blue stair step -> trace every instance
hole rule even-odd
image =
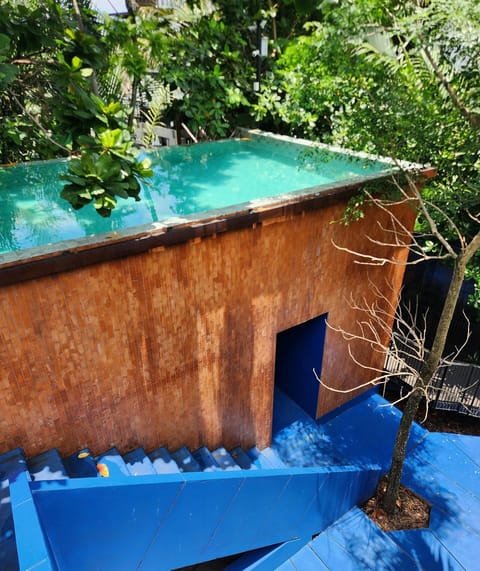
[[[233,458],[224,447],[220,447],[212,452],[212,455],[215,459],[220,468],[224,470],[240,470],[240,466],[237,464]]]
[[[470,457],[471,460],[478,465],[480,465],[480,439],[468,435],[448,433],[443,433],[443,435],[449,442],[451,444],[458,448],[465,454]]]
[[[63,459],[63,463],[66,469],[68,476],[72,478],[87,477],[98,477],[98,473],[96,463],[88,448],[83,449],[78,451]]]
[[[180,471],[176,463],[173,459],[168,451],[165,447],[161,447],[149,454],[149,457],[153,464],[155,471],[160,474],[173,473],[179,473]]]
[[[20,473],[27,471],[27,464],[22,448],[18,448],[1,455],[0,456],[0,570],[15,571],[19,569],[14,524],[12,515],[11,506],[9,483],[15,480]]]
[[[130,475],[129,471],[125,462],[120,453],[116,447],[112,447],[112,448],[99,455],[96,459],[98,473],[102,477],[117,477],[122,478]]]
[[[251,469],[255,470],[258,469],[250,456],[240,447],[236,447],[230,453],[233,459],[238,466],[242,469],[247,470]]]
[[[355,569],[373,569],[377,571],[399,569],[403,571],[418,571],[418,567],[410,555],[395,543],[389,534],[384,532],[361,511],[359,507],[354,507],[324,531],[329,541],[327,545],[320,545],[322,534],[309,544],[315,550],[317,554],[329,568],[346,568],[344,567],[334,567],[328,557],[332,543],[337,547],[341,547],[356,563]],[[395,566],[391,565],[390,562],[395,562]],[[379,560],[379,553],[383,554]]]
[[[251,458],[256,466],[261,469],[281,469],[287,467],[284,463],[273,449],[267,448],[261,451],[255,446],[249,449],[247,453]]]
[[[28,460],[27,464],[32,480],[36,481],[41,480],[52,480],[67,479],[68,477],[66,470],[60,455],[57,449],[53,448],[42,453]]]
[[[148,475],[156,474],[154,467],[150,459],[146,454],[143,448],[138,448],[129,452],[123,456],[129,472],[131,476]]]
[[[14,479],[21,473],[27,471],[27,462],[22,448],[17,448],[1,455],[0,456],[0,495],[3,490],[7,488],[9,481]]]
[[[213,471],[217,471],[221,470],[221,469],[216,460],[208,448],[204,446],[195,451],[192,455],[197,461],[200,466],[201,470],[205,472]]]
[[[193,456],[188,449],[184,446],[171,454],[178,467],[181,472],[198,472],[203,471],[201,467]]]

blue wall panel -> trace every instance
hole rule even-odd
[[[259,538],[265,534],[268,529],[275,528],[281,537],[290,537],[306,535],[311,532],[312,526],[318,529],[323,529],[322,499],[320,490],[324,479],[326,475],[316,476],[307,473],[297,475],[288,482],[281,495],[263,519],[262,524],[259,529]],[[285,517],[286,512],[290,517]]]
[[[188,475],[189,479],[173,509],[169,512],[143,561],[141,569],[156,571],[159,563],[166,564],[169,569],[186,565],[211,558],[204,555],[207,547],[214,536],[218,527],[228,512],[229,507],[244,485],[244,478],[234,477],[217,479],[201,473],[193,473]],[[238,536],[239,528],[237,534],[230,537],[230,543],[235,553],[241,541],[234,538]],[[243,524],[240,519],[236,522],[239,527]],[[216,556],[217,550],[212,558]]]
[[[258,475],[246,479],[228,510],[225,517],[205,551],[206,560],[212,559],[220,550],[231,550],[232,538],[238,538],[238,543],[234,546],[239,548],[241,543],[250,545],[254,548],[265,545],[265,537],[260,534],[263,523],[268,515],[274,508],[291,478],[289,474],[282,471],[268,478],[262,477],[260,470]],[[273,527],[267,531],[268,545],[282,541],[285,535],[277,535],[277,530]],[[233,551],[231,553],[246,551],[244,548]],[[269,470],[272,474],[278,471]]]
[[[18,563],[21,571],[27,571],[31,569],[38,571],[54,571],[55,567],[52,565],[49,550],[44,536],[33,500],[31,491],[26,473],[22,471],[17,477],[10,487],[10,491],[12,510],[14,517],[18,558]],[[2,569],[6,571],[6,569],[16,568],[16,564]]]
[[[356,505],[363,502],[373,495],[374,491],[382,473],[381,468],[365,471],[358,471],[353,468],[350,472],[343,469],[331,471],[323,476],[319,483],[318,504],[312,504],[309,509],[304,515],[305,522],[315,518],[320,511],[322,518],[322,524],[321,529],[323,529],[335,521],[338,517],[338,513],[345,513],[351,506],[351,497],[357,497]]]
[[[326,329],[326,321],[327,315],[325,314],[284,331],[277,335],[275,374],[275,383],[312,417],[316,418],[317,405],[320,386],[314,375],[313,368],[320,377],[321,371]]]
[[[326,525],[357,503],[359,497],[370,493],[371,486],[378,478],[378,472],[367,473],[350,467],[328,468],[285,469],[157,475],[127,478],[123,481],[98,478],[42,482],[34,482],[30,484],[40,519],[53,551],[60,571],[91,571],[109,569],[135,569],[147,571],[162,571],[276,544],[320,532]],[[28,534],[26,523],[22,533]]]
[[[307,537],[285,542],[281,544],[267,547],[252,551],[240,557],[226,567],[224,571],[272,571],[272,569],[276,569],[284,563],[288,558],[296,553],[300,550],[310,541],[310,537]]]
[[[180,477],[172,482],[165,481],[162,485],[145,483],[137,486],[138,478],[131,478],[123,485],[113,485],[106,479],[88,479],[66,480],[64,485],[41,483],[42,492],[34,492],[34,499],[55,554],[59,569],[67,571],[117,569],[136,569],[146,552],[166,514],[174,503],[184,484]]]

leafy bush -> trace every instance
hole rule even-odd
[[[140,201],[140,180],[152,176],[149,159],[145,159],[140,162],[136,160],[137,152],[133,147],[129,131],[122,119],[127,118],[121,112],[121,107],[118,103],[105,106],[99,98],[91,96],[92,100],[103,114],[97,114],[101,125],[92,131],[93,135],[79,137],[82,152],[80,158],[72,159],[67,173],[61,176],[67,182],[62,191],[61,196],[70,202],[74,209],[78,209],[92,202],[96,210],[101,216],[108,217],[117,204],[117,197],[125,199],[130,197]],[[113,115],[119,127],[113,129],[108,126]]]

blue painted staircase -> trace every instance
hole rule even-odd
[[[101,477],[120,478],[135,476],[198,472],[252,470],[259,469],[286,468],[286,465],[270,447],[260,452],[255,446],[246,452],[239,448],[235,448],[229,453],[223,446],[211,452],[207,447],[202,447],[193,453],[185,446],[171,453],[164,446],[147,455],[143,448],[137,448],[123,455],[114,447],[97,456],[93,456],[88,448],[80,450],[62,459],[57,449],[53,448],[28,460],[24,457],[21,448],[14,451],[15,456],[22,466],[26,465],[31,481],[61,480],[84,477]],[[4,458],[0,455],[0,465]]]
[[[480,438],[428,432],[415,424],[408,448],[403,483],[432,503],[430,528],[405,532],[383,533],[357,507],[373,493],[379,478],[387,470],[400,413],[377,394],[369,394],[319,424],[278,394],[272,447],[261,451],[219,448],[213,451],[203,447],[193,453],[184,447],[172,453],[163,447],[147,455],[141,448],[122,455],[114,447],[95,457],[86,448],[62,459],[55,448],[27,461],[20,448],[0,456],[0,570],[63,571],[127,570],[172,570],[225,557],[235,556],[224,569],[230,571],[316,570],[344,571],[416,569],[428,571],[443,569],[472,571],[477,568],[480,537]]]
[[[223,447],[211,451],[204,446],[193,452],[184,447],[170,453],[164,446],[148,454],[141,448],[122,454],[114,447],[96,457],[86,448],[62,458],[57,449],[52,449],[27,460],[20,448],[0,456],[1,504],[0,570],[7,571],[21,569],[76,571],[108,568],[127,571],[136,569],[169,570],[232,555],[246,553],[255,554],[262,549],[269,554],[266,570],[277,560],[279,564],[351,508],[371,495],[381,474],[378,466],[367,469],[347,465],[289,466],[273,448],[245,450],[238,448],[228,451]],[[236,568],[250,569],[250,563],[242,564],[240,560]]]

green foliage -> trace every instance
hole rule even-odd
[[[106,104],[96,96],[90,94],[91,109],[95,111],[96,126],[91,129],[91,134],[80,136],[78,140],[81,146],[81,157],[71,161],[67,173],[61,177],[67,181],[61,194],[76,210],[92,202],[94,207],[101,216],[108,217],[117,204],[117,196],[124,199],[133,198],[139,201],[140,181],[153,175],[148,158],[141,161],[136,160],[138,153],[134,148],[126,122],[126,112],[119,103]]]
[[[148,66],[149,50],[148,34],[150,30],[147,21],[139,18],[134,21],[131,19],[108,18],[105,23],[104,29],[105,37],[105,43],[111,47],[108,54],[110,66],[113,63],[119,63],[128,76],[133,78],[140,79],[146,74]]]
[[[143,112],[145,120],[145,130],[142,139],[141,144],[148,148],[152,146],[155,138],[155,127],[163,125],[163,118],[165,111],[172,101],[173,97],[169,87],[162,84],[158,84],[153,94],[147,110]]]
[[[465,275],[466,279],[472,279],[474,282],[474,292],[470,295],[469,300],[469,305],[477,310],[478,321],[480,318],[480,254],[476,254],[478,255],[473,259],[471,266],[467,267]],[[480,350],[478,354],[480,357]]]
[[[17,69],[15,65],[8,63],[8,57],[10,53],[10,41],[9,37],[4,34],[0,34],[0,89],[3,89],[11,83],[15,78],[17,74]]]
[[[354,222],[357,222],[365,217],[365,210],[368,205],[369,201],[367,196],[363,193],[360,193],[356,196],[351,198],[348,202],[347,206],[344,211],[342,217],[339,222],[344,225],[349,225]]]
[[[172,114],[185,117],[189,128],[196,133],[203,131],[211,138],[223,137],[230,134],[234,127],[248,120],[249,96],[253,94],[252,87],[255,76],[252,56],[254,37],[246,28],[242,30],[235,27],[229,27],[221,18],[220,13],[215,13],[201,16],[176,28],[166,30],[167,42],[159,63],[162,80],[168,84],[172,92],[176,90],[184,96],[173,101]]]
[[[139,199],[140,181],[152,174],[146,161],[139,162],[126,124],[127,110],[118,100],[113,103],[107,88],[103,90],[108,98],[104,100],[96,95],[98,78],[107,78],[114,46],[106,43],[106,34],[93,12],[83,10],[81,27],[75,14],[54,0],[17,2],[5,0],[0,7],[0,112],[2,119],[0,126],[0,142],[1,162],[46,158],[74,154],[80,156],[71,161],[62,196],[77,209],[91,202],[100,215],[109,216],[119,197]],[[130,72],[140,75],[146,70],[146,63],[133,48],[125,58]],[[116,76],[110,85],[115,85]]]
[[[100,215],[108,217],[117,204],[117,196],[126,199],[130,197],[139,200],[140,186],[139,179],[151,176],[153,174],[146,159],[139,163],[130,155],[129,142],[126,135],[129,131],[113,130],[106,130],[97,138],[105,144],[110,146],[100,146],[95,139],[87,142],[89,152],[83,153],[79,159],[73,159],[70,164],[68,173],[61,177],[69,183],[64,186],[61,194],[62,198],[67,199],[74,208],[78,209],[93,201],[94,206]]]
[[[436,166],[439,174],[425,185],[423,197],[436,206],[430,212],[443,236],[453,244],[458,240],[458,232],[468,240],[478,231],[478,223],[470,215],[480,213],[480,116],[478,107],[480,78],[480,7],[478,3],[455,0],[432,0],[423,3],[382,0],[349,0],[330,7],[321,22],[307,24],[304,35],[291,40],[277,61],[277,69],[270,83],[266,85],[255,109],[258,120],[282,132],[313,138],[351,148]],[[428,230],[427,221],[420,215],[417,230]],[[470,263],[478,264],[478,257]]]

